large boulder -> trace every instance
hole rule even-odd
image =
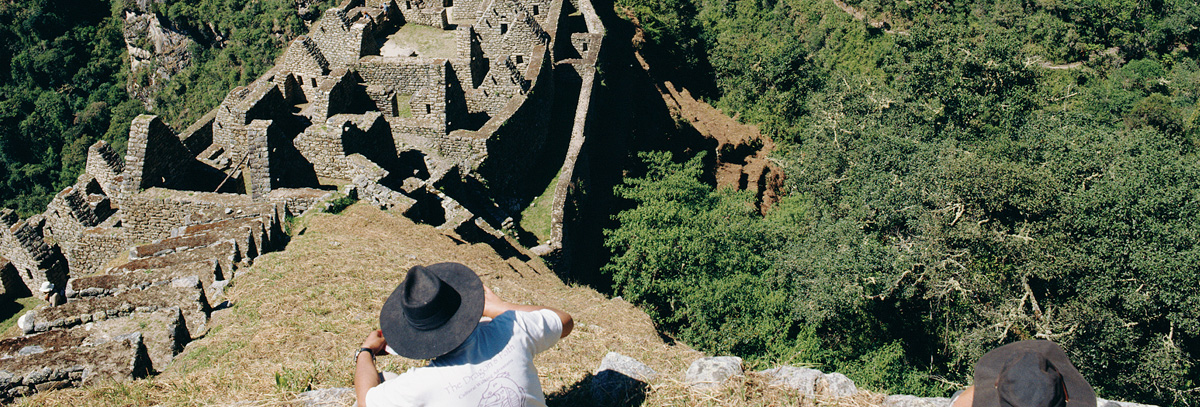
[[[639,361],[630,357],[614,352],[608,352],[592,378],[591,387],[593,402],[599,406],[609,406],[640,405],[644,397],[647,383],[657,377],[657,372]]]
[[[697,359],[691,364],[686,373],[685,380],[693,389],[713,389],[721,387],[731,378],[743,375],[742,358],[730,356],[722,356],[720,357],[706,357]]]
[[[783,366],[756,372],[769,378],[768,385],[780,387],[797,391],[799,394],[807,396],[814,396],[821,390],[826,387],[826,378],[825,374],[818,370],[804,367]]]

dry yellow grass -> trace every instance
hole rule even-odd
[[[378,327],[377,316],[381,304],[411,266],[447,261],[462,262],[480,273],[484,283],[508,301],[554,306],[570,312],[578,323],[572,335],[535,359],[550,405],[590,405],[589,377],[607,352],[616,351],[642,361],[660,373],[645,395],[644,405],[765,406],[829,404],[833,401],[807,399],[767,386],[754,374],[737,379],[734,385],[713,393],[695,393],[680,382],[688,365],[701,354],[682,345],[668,345],[661,339],[647,315],[620,299],[609,299],[589,288],[566,286],[538,260],[504,259],[488,246],[462,244],[434,229],[359,203],[338,215],[319,214],[298,220],[296,228],[304,231],[293,239],[285,251],[261,256],[253,267],[238,274],[226,292],[232,307],[214,313],[207,336],[194,342],[161,374],[141,381],[99,383],[88,387],[42,393],[17,401],[22,406],[289,405],[297,393],[308,389],[352,386],[352,355],[368,332]],[[403,371],[422,362],[386,355],[379,360],[386,370]],[[856,406],[878,405],[881,396],[867,394],[835,403]]]

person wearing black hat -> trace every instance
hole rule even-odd
[[[1048,340],[1026,340],[1007,344],[988,352],[975,364],[973,384],[952,398],[951,407],[1096,407],[1096,393],[1070,361],[1060,346]]]
[[[458,263],[441,263],[411,268],[404,280],[387,299],[380,313],[380,329],[368,334],[356,356],[355,389],[359,407],[396,406],[545,406],[544,396],[532,359],[534,355],[548,349],[571,332],[574,320],[565,312],[549,307],[513,304],[502,300],[487,288],[470,268]],[[375,366],[375,356],[385,351],[413,359],[431,359],[428,366],[413,369],[383,381]],[[491,318],[481,322],[481,317]]]

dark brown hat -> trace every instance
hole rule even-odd
[[[482,315],[484,296],[482,282],[472,269],[457,263],[440,263],[428,266],[416,266],[410,269],[405,279],[389,296],[380,312],[380,322],[384,337],[391,349],[402,356],[414,359],[429,359],[443,355],[455,349],[465,341],[477,325]]]
[[[1096,407],[1096,393],[1069,360],[1061,347],[1053,342],[1042,340],[1026,340],[1005,345],[988,352],[975,364],[973,407]]]

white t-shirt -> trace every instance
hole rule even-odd
[[[366,405],[370,407],[409,406],[458,406],[517,407],[530,406],[545,407],[545,401],[536,369],[532,361],[534,355],[550,348],[559,340],[563,329],[561,319],[551,310],[540,310],[533,312],[508,311],[488,322],[481,322],[461,347],[451,353],[432,360],[427,367],[414,368],[369,390],[366,395]]]

